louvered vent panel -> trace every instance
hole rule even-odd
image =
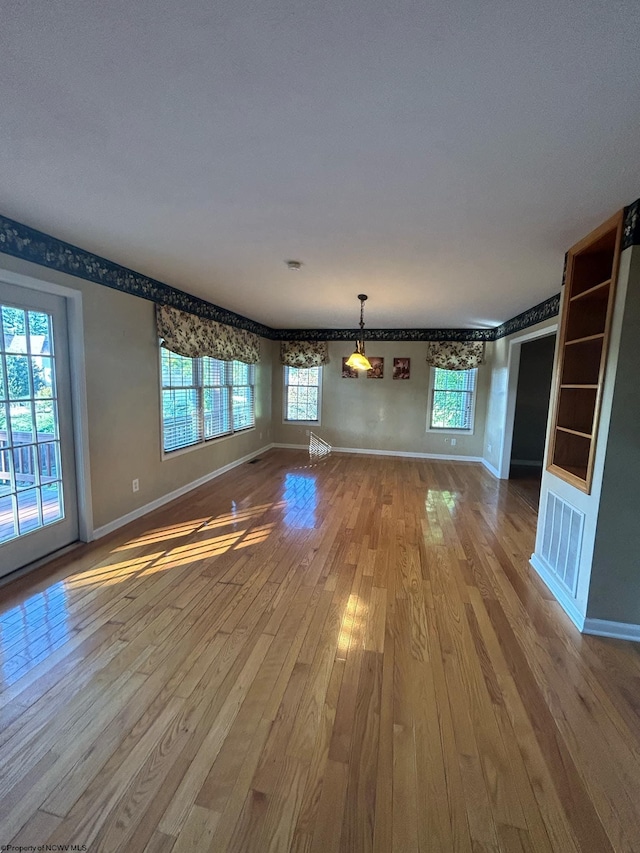
[[[584,515],[564,501],[552,492],[548,492],[546,507],[542,548],[542,555],[550,568],[571,594],[575,594],[579,561],[580,557]]]

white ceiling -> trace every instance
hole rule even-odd
[[[320,0],[103,0],[30,0],[29,4],[3,0],[0,35],[0,213],[273,327],[352,327],[357,323],[360,291],[370,294],[364,316],[368,327],[493,326],[559,291],[564,250],[594,226],[640,194],[640,3],[636,0],[400,0],[347,2]],[[303,260],[301,273],[287,271],[284,259]]]

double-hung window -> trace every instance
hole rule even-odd
[[[235,361],[226,361],[205,357],[191,359],[161,348],[161,379],[163,451],[167,452],[204,443],[205,441],[253,427],[255,423],[254,366]]]
[[[284,421],[289,422],[320,423],[321,385],[322,368],[318,366],[309,368],[301,368],[285,366],[284,371]]]
[[[477,369],[461,370],[447,370],[439,368],[431,368],[431,389],[428,422],[428,429],[449,431],[454,430],[473,432],[473,427],[477,374]]]

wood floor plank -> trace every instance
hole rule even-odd
[[[640,846],[640,646],[580,635],[528,563],[535,537],[536,513],[513,484],[496,480],[477,463],[338,454],[313,463],[300,451],[271,450],[258,463],[239,467],[99,541],[77,548],[0,591],[0,841],[25,846],[78,844],[95,850],[160,853],[191,850],[291,853],[426,853],[498,851],[505,853],[633,853]]]

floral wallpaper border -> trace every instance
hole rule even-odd
[[[493,330],[494,334],[492,340],[496,340],[501,338],[523,330],[558,315],[560,304],[560,294],[556,294],[543,302],[533,307],[500,325]]]
[[[391,342],[410,341],[482,341],[493,340],[494,329],[365,329],[362,337],[360,329],[295,329],[273,330],[277,340],[296,341],[300,340],[311,341],[354,341],[363,337],[367,341],[387,341]]]
[[[621,247],[622,251],[634,245],[640,245],[640,198],[632,204],[625,208],[624,214],[623,229]]]
[[[0,252],[164,305],[278,341],[353,341],[360,337],[360,329],[274,329],[134,271],[6,217],[0,215]],[[560,298],[558,294],[496,327],[488,329],[365,329],[364,340],[398,342],[421,341],[492,341],[526,328],[558,314]],[[640,200],[627,208],[624,239],[632,241],[623,245],[640,244]]]
[[[0,252],[28,261],[161,304],[170,306],[189,313],[266,337],[271,337],[272,330],[268,327],[139,273],[10,219],[0,215]]]

